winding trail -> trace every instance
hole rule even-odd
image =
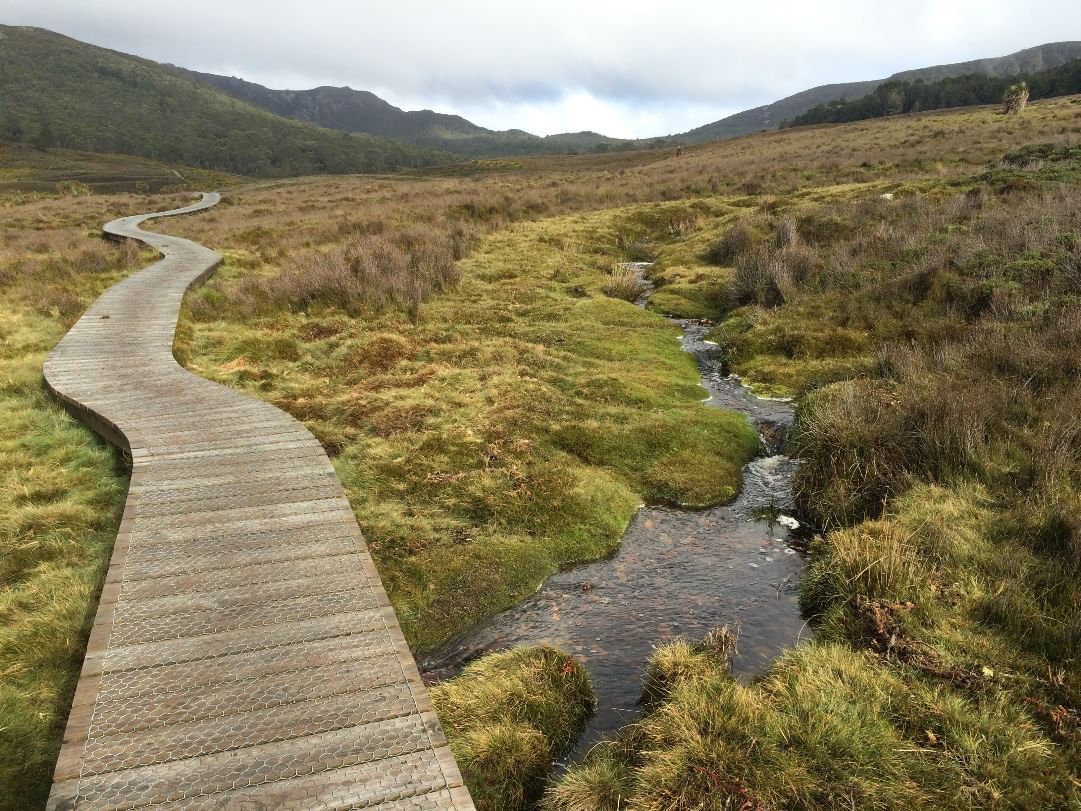
[[[43,368],[47,385],[79,418],[131,455],[130,490],[54,777],[49,809],[205,808],[290,809],[376,807],[385,811],[473,808],[345,494],[321,445],[299,422],[278,409],[190,373],[174,362],[171,346],[184,290],[213,272],[221,257],[190,240],[141,231],[146,219],[197,212],[217,204],[220,195],[209,192],[196,204],[166,212],[121,218],[103,226],[107,237],[137,239],[161,251],[165,258],[117,284],[99,298],[50,354]]]

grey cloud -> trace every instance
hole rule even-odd
[[[361,89],[382,89],[394,98],[455,111],[567,107],[566,96],[583,92],[628,116],[670,115],[680,107],[733,110],[768,102],[816,84],[879,77],[900,69],[1000,54],[1048,41],[1069,38],[1081,29],[1081,4],[1064,0],[1033,0],[1024,7],[1008,0],[915,0],[887,3],[829,0],[825,2],[720,3],[677,0],[668,3],[597,0],[517,2],[483,0],[370,2],[271,0],[188,0],[178,3],[145,0],[133,16],[130,1],[106,0],[75,4],[67,0],[2,0],[2,21],[42,26],[105,46],[198,69],[235,74],[273,86],[349,85]],[[590,121],[553,121],[552,130],[601,128]]]

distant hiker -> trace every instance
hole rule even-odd
[[[681,146],[677,146],[676,151],[676,156],[682,156],[683,154],[683,147]]]

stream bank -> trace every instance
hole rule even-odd
[[[536,594],[474,631],[419,660],[427,682],[453,677],[468,662],[486,653],[519,645],[552,645],[573,654],[589,669],[598,704],[569,760],[574,761],[598,741],[639,717],[642,673],[655,645],[680,636],[696,639],[722,624],[739,628],[739,644],[731,666],[737,677],[748,679],[763,671],[778,654],[809,633],[799,612],[798,593],[807,534],[793,517],[792,483],[797,463],[783,454],[784,438],[794,413],[791,402],[755,398],[735,377],[725,376],[719,348],[704,337],[712,326],[709,322],[673,319],[682,328],[681,346],[696,357],[708,398],[705,405],[744,413],[759,428],[763,453],[744,467],[742,492],[734,502],[701,511],[667,506],[644,506],[633,519],[615,556],[551,576]],[[648,291],[637,303],[644,304]]]

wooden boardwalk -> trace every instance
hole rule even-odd
[[[140,231],[142,220],[199,211],[219,202],[216,193],[185,209],[119,219],[104,227],[113,238],[136,238],[162,251],[164,258],[105,292],[48,356],[44,370],[48,387],[86,423],[131,454],[132,472],[129,495],[58,762],[49,809],[207,808],[220,809],[326,809],[376,807],[385,811],[473,808],[340,483],[320,444],[299,422],[274,407],[189,373],[173,361],[172,342],[184,290],[213,271],[221,258],[189,240]]]

